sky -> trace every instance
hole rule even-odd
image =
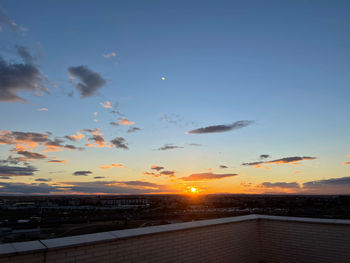
[[[257,194],[350,194],[350,106],[350,1],[297,1],[276,0],[226,1],[136,1],[58,0],[49,1],[1,0],[0,8],[0,194],[192,194],[234,193]]]

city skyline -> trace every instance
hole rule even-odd
[[[349,99],[350,95],[349,50],[350,5],[347,1],[321,2],[252,1],[248,2],[212,1],[138,1],[134,2],[106,1],[28,1],[0,1],[0,121],[0,194],[115,194],[200,193],[204,194],[223,193],[350,194]]]

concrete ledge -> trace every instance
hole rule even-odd
[[[15,254],[35,253],[41,251],[58,249],[62,248],[83,246],[89,244],[100,243],[135,237],[138,236],[150,235],[167,232],[206,227],[211,226],[241,222],[255,220],[272,220],[283,221],[300,222],[318,224],[331,224],[350,225],[350,220],[330,219],[306,218],[259,215],[252,214],[252,215],[241,216],[197,221],[148,227],[113,231],[67,237],[41,240],[35,241],[0,244],[0,257]]]

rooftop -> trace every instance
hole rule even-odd
[[[199,262],[246,262],[250,263],[267,262],[350,262],[350,220],[286,217],[259,215],[242,216],[199,221],[123,230],[68,237],[24,242],[10,243],[0,245],[0,262],[4,263],[11,262],[31,263],[42,262],[56,263],[63,262]]]

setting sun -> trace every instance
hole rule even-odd
[[[191,187],[190,191],[191,189],[191,193],[197,193],[198,191],[198,189],[194,187]]]

